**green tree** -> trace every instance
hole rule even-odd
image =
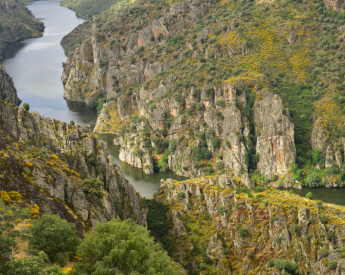
[[[65,220],[59,218],[58,216],[50,214],[46,214],[39,219],[33,221],[32,224],[33,226],[29,229],[28,234],[29,245],[33,248],[40,251],[44,251],[48,256],[51,262],[55,262],[64,263],[68,252],[74,254],[78,245],[79,241],[75,233],[75,224],[69,223]]]
[[[313,194],[310,192],[309,191],[306,195],[306,198],[311,199],[309,200],[313,199]]]
[[[29,111],[30,107],[31,106],[27,103],[25,103],[24,102],[23,107],[26,111]]]
[[[87,234],[78,249],[78,255],[80,255],[80,262],[75,265],[71,274],[105,274],[103,275],[117,274],[183,274],[182,270],[172,267],[170,258],[165,251],[163,251],[160,245],[154,242],[147,229],[137,224],[131,220],[126,220],[122,221],[118,219],[114,219],[109,222],[97,224],[93,232]]]
[[[309,187],[317,187],[321,186],[322,182],[320,177],[314,172],[312,173],[307,177],[306,182]]]
[[[64,275],[59,266],[56,265],[52,266],[46,253],[39,251],[38,256],[34,256],[31,258],[26,258],[22,259],[12,260],[6,263],[5,269],[5,274],[10,275],[18,275],[16,274],[25,275]]]

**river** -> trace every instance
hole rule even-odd
[[[38,111],[42,116],[51,117],[62,121],[69,122],[72,120],[81,125],[89,124],[93,130],[96,123],[97,115],[96,111],[83,103],[67,101],[63,98],[64,88],[61,80],[62,70],[62,64],[67,58],[60,43],[61,39],[85,20],[77,18],[74,12],[59,5],[62,0],[47,0],[45,1],[35,1],[27,7],[32,11],[34,16],[44,23],[45,29],[43,37],[26,40],[12,44],[3,53],[4,60],[3,64],[8,74],[12,77],[20,99],[30,105],[30,111]],[[131,166],[119,160],[119,146],[112,145],[112,135],[97,135],[102,139],[107,142],[109,154],[113,157],[116,165],[121,166],[127,179],[143,197],[151,198],[153,194],[159,187],[161,178],[172,178],[178,180],[183,180],[184,178],[178,176],[172,172],[160,172],[153,175],[145,175],[142,170]]]

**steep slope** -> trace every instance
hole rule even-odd
[[[82,18],[87,19],[108,9],[115,4],[121,1],[119,0],[100,0],[96,1],[88,0],[65,0],[61,2],[61,5],[74,10],[76,12],[77,16]]]
[[[17,94],[17,92],[14,86],[14,84],[11,77],[8,75],[2,65],[0,63],[0,89],[2,98],[7,98],[11,101],[10,102],[16,105],[20,105],[21,101],[18,97]]]
[[[116,217],[125,218],[132,218],[142,225],[146,225],[146,207],[139,195],[124,177],[122,171],[114,166],[112,158],[107,154],[106,143],[97,139],[89,130],[76,125],[70,125],[53,119],[41,117],[37,112],[31,114],[24,109],[2,102],[0,106],[1,120],[0,164],[1,169],[0,190],[7,191],[17,191],[28,201],[37,205],[43,213],[54,213],[71,222],[75,222],[80,233],[82,229],[94,227],[96,223],[106,221]]]
[[[163,181],[157,195],[154,200],[169,205],[167,230],[170,241],[169,250],[173,258],[180,263],[192,274],[340,274],[344,272],[345,266],[344,254],[345,214],[344,207],[306,199],[289,193],[285,191],[278,191],[271,187],[258,187],[254,190],[248,190],[238,178],[223,175],[218,177],[209,177],[181,182],[176,182],[171,180]]]
[[[0,4],[0,50],[2,49],[11,43],[27,38],[36,37],[40,37],[44,29],[43,23],[33,17],[32,13],[20,2],[13,0],[3,0]]]
[[[158,2],[142,1],[127,7],[116,5],[92,19],[66,37],[62,43],[69,52],[75,47],[74,53],[70,55],[64,68],[65,98],[86,103],[100,111],[95,131],[116,133],[118,137],[114,142],[121,145],[120,159],[142,169],[149,174],[159,170],[173,170],[180,175],[197,176],[224,172],[248,179],[247,175],[283,186],[295,186],[308,185],[308,176],[315,172],[320,179],[337,177],[344,183],[345,176],[341,175],[342,167],[335,171],[329,169],[335,161],[329,158],[330,165],[316,167],[315,151],[311,141],[314,121],[320,118],[328,121],[323,130],[328,131],[331,144],[341,144],[335,140],[344,136],[343,122],[344,112],[343,78],[345,70],[342,44],[345,20],[342,6],[327,2],[323,3],[281,1],[273,3],[245,1],[196,1]],[[344,160],[344,152],[340,150],[340,157]],[[328,179],[319,184],[325,186]],[[247,186],[254,184],[247,180]],[[294,163],[298,165],[290,171]]]

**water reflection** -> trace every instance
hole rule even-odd
[[[154,192],[159,188],[161,179],[165,179],[170,178],[181,181],[186,179],[185,177],[181,177],[177,175],[171,171],[161,172],[151,175],[146,175],[143,170],[132,166],[127,163],[123,162],[119,160],[119,154],[120,146],[114,146],[113,143],[114,135],[108,134],[99,134],[98,137],[107,142],[109,154],[113,157],[115,164],[122,168],[125,174],[127,179],[143,197],[151,198]]]

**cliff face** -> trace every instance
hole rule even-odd
[[[8,98],[12,104],[19,105],[20,105],[21,101],[17,96],[17,92],[14,86],[14,84],[11,77],[7,74],[4,68],[0,65],[0,89],[2,98]]]
[[[94,227],[96,223],[106,221],[116,217],[125,218],[132,218],[142,225],[146,226],[146,207],[139,195],[124,177],[122,171],[114,165],[111,156],[107,155],[106,143],[100,140],[86,129],[76,125],[71,126],[65,123],[53,119],[41,117],[37,112],[30,113],[21,108],[15,107],[9,104],[2,103],[0,107],[1,116],[2,142],[1,162],[2,172],[1,189],[7,191],[16,191],[23,195],[25,199],[31,201],[39,206],[42,212],[58,214],[64,218],[77,224],[81,228]],[[90,195],[82,180],[95,178],[102,182],[100,189],[101,195],[97,197]]]
[[[169,205],[168,219],[169,225],[170,250],[175,260],[180,262],[185,268],[199,272],[215,272],[219,274],[283,274],[284,270],[290,274],[340,274],[345,271],[343,260],[340,255],[344,245],[343,241],[345,234],[345,207],[309,200],[289,193],[285,191],[278,191],[272,188],[265,188],[259,187],[254,190],[246,189],[240,179],[223,175],[218,177],[208,177],[180,182],[170,180],[162,181],[156,200]],[[330,268],[329,263],[333,261],[334,266]]]
[[[223,173],[244,178],[259,176],[263,182],[274,181],[275,186],[302,186],[313,171],[311,139],[313,119],[331,117],[328,128],[330,139],[335,139],[344,134],[343,120],[345,97],[343,78],[344,68],[343,44],[345,19],[336,7],[330,13],[329,3],[291,3],[287,1],[276,3],[237,2],[232,4],[222,1],[205,1],[153,2],[145,0],[125,5],[118,4],[96,16],[67,36],[62,44],[71,53],[64,67],[63,79],[66,90],[64,96],[70,100],[83,101],[100,112],[95,129],[98,133],[108,132],[117,134],[116,144],[121,140],[121,160],[144,169],[146,173],[170,169],[183,176],[197,177],[217,173]],[[332,152],[328,149],[321,149],[337,164],[342,165],[343,160],[332,146]],[[332,102],[332,107],[325,108],[325,100]],[[332,168],[329,162],[324,168]],[[248,187],[254,184],[246,180]]]
[[[260,90],[268,86],[263,75],[255,76],[247,73],[240,78],[232,77],[225,82],[220,80],[215,83],[210,76],[205,84],[201,77],[196,84],[192,74],[190,81],[180,69],[186,58],[196,59],[203,57],[209,63],[190,68],[194,71],[198,69],[214,75],[224,56],[239,57],[248,54],[246,43],[237,39],[236,22],[227,25],[223,20],[219,26],[212,24],[201,24],[201,18],[206,22],[206,15],[217,11],[219,7],[211,2],[184,1],[169,5],[163,10],[152,3],[152,11],[138,3],[128,9],[115,6],[89,22],[65,38],[62,44],[68,49],[74,35],[81,35],[82,42],[68,58],[62,78],[65,85],[64,97],[70,100],[83,101],[93,107],[98,106],[101,111],[95,128],[96,132],[114,132],[122,136],[120,159],[151,174],[156,170],[170,169],[183,176],[198,176],[217,171],[228,171],[232,174],[242,177],[255,170],[258,162],[260,172],[267,178],[286,174],[296,158],[294,139],[294,127],[288,115],[289,111],[283,107],[280,97],[276,95],[271,99],[267,96],[267,107],[252,109],[258,90],[251,85],[257,83]],[[217,40],[217,29],[220,29],[220,40],[231,37],[236,40],[230,45],[218,46],[206,40]],[[256,139],[253,121],[261,125],[257,130],[262,135]],[[150,15],[154,11],[160,10],[160,17],[153,21]],[[108,22],[112,18],[112,23],[103,28],[102,22]],[[195,35],[189,34],[193,28],[197,28]],[[269,139],[272,145],[266,145]],[[271,102],[275,105],[270,110]],[[231,75],[226,73],[223,78]]]

